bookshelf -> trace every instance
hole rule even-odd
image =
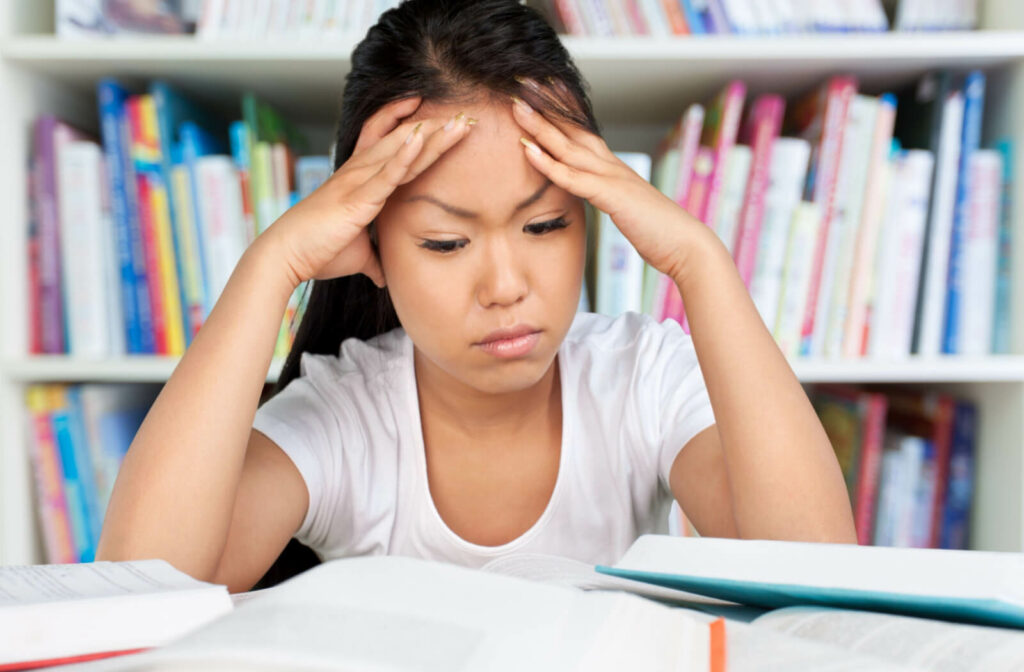
[[[53,110],[72,123],[95,130],[97,121],[94,87],[99,76],[116,75],[131,85],[162,76],[204,103],[235,112],[241,92],[252,89],[310,131],[316,152],[327,154],[340,92],[356,37],[326,43],[273,41],[203,43],[192,38],[132,39],[99,42],[59,41],[53,34],[52,2],[8,3],[0,10],[0,88],[5,94],[0,110],[0,201],[6,205],[0,219],[0,394],[0,565],[43,562],[27,449],[22,396],[26,385],[36,382],[163,382],[177,364],[174,358],[148,357],[92,362],[57,356],[27,356],[26,254],[26,172],[31,123],[38,112]],[[989,77],[984,139],[1007,135],[1017,140],[1016,175],[1024,177],[1024,6],[1015,0],[982,0],[982,32],[942,34],[826,35],[773,38],[734,37],[598,39],[565,37],[565,42],[591,86],[595,108],[613,150],[650,151],[688,102],[705,99],[731,77],[747,80],[751,95],[768,91],[791,94],[805,90],[837,71],[856,74],[864,91],[874,93],[910,82],[929,69],[982,67]],[[1014,312],[1012,355],[978,358],[913,358],[902,361],[793,361],[794,370],[803,382],[860,382],[943,389],[976,401],[979,411],[976,495],[972,519],[973,549],[1024,551],[1024,309]],[[1013,285],[1016,306],[1024,292],[1024,210],[1019,183],[1015,191]],[[266,380],[275,381],[282,362],[274,360]]]

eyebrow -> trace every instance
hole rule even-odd
[[[455,216],[466,219],[474,219],[479,218],[480,214],[448,204],[430,195],[424,194],[419,194],[407,198],[405,202],[419,201],[422,200],[433,204],[441,208],[447,212]],[[536,192],[515,206],[514,212],[518,212],[528,207],[538,201],[552,184],[549,178]]]

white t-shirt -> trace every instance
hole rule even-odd
[[[628,313],[616,318],[579,312],[558,351],[563,409],[562,445],[559,472],[549,503],[535,524],[518,538],[499,546],[482,546],[462,539],[443,523],[429,492],[411,340],[401,328],[366,341],[351,338],[342,343],[339,356],[302,354],[299,377],[258,409],[252,426],[275,442],[292,459],[308,487],[310,507],[295,537],[324,560],[350,556],[383,554],[411,556],[476,567],[508,553],[544,553],[577,559],[591,564],[615,562],[641,533],[665,532],[672,498],[667,479],[674,459],[691,438],[716,422],[691,339],[675,321],[658,322],[646,315]]]

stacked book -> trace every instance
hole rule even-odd
[[[918,393],[861,389],[852,386],[824,385],[811,388],[808,393],[835,451],[849,491],[860,545],[958,549],[968,549],[978,411],[973,403],[938,392]]]
[[[38,119],[34,131],[29,228],[30,352],[40,354],[65,354],[98,360],[127,354],[182,355],[208,316],[246,247],[294,202],[314,190],[331,173],[327,156],[296,156],[307,148],[306,138],[276,111],[251,93],[242,97],[242,120],[226,121],[197,105],[165,82],[154,81],[146,92],[132,93],[111,78],[97,84],[101,137],[97,139],[49,114]],[[307,292],[305,284],[296,289],[281,327],[274,356],[283,357],[290,347]]]
[[[912,355],[982,355],[1008,352],[1010,323],[1010,209],[1012,144],[1005,140],[988,149],[980,145],[986,76],[976,70],[965,77],[934,73],[904,91],[878,96],[861,95],[856,79],[838,75],[792,105],[776,94],[759,95],[747,109],[745,83],[733,80],[709,105],[691,104],[653,155],[620,154],[663,192],[716,232],[730,252],[765,322],[787,357],[900,359]],[[631,310],[686,324],[685,311],[675,282],[645,265],[604,216],[598,220],[594,310],[612,315]]]

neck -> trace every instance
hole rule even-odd
[[[449,429],[480,441],[491,437],[501,440],[522,431],[525,427],[537,427],[550,422],[552,418],[560,417],[561,393],[557,356],[540,380],[530,387],[512,392],[497,394],[487,394],[456,380],[421,355],[418,349],[414,349],[414,364],[422,422],[426,423],[428,418],[441,423]]]

